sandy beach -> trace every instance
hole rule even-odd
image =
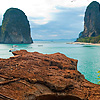
[[[66,44],[73,44],[86,45],[91,45],[100,46],[100,43],[91,43],[79,42],[70,42]]]

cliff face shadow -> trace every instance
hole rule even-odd
[[[41,95],[43,96],[39,96],[35,99],[38,100],[83,100],[78,97],[69,95],[63,96],[51,95]]]

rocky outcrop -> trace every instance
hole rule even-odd
[[[36,52],[28,52],[25,50],[19,50],[21,51],[16,51],[12,53],[16,56],[11,57],[8,59],[0,59],[0,100],[100,100],[100,86],[95,84],[91,83],[85,79],[83,75],[78,71],[77,70],[77,60],[71,59],[67,57],[63,54],[59,53],[51,54],[43,54]]]
[[[0,37],[0,43],[31,43],[33,42],[30,34],[30,27],[29,22],[27,18],[27,17],[24,12],[19,9],[15,8],[11,8],[9,9],[5,12],[4,17],[2,23]]]
[[[82,42],[80,41],[84,42],[100,42],[99,39],[100,41],[100,37],[98,37],[100,34],[100,4],[98,2],[94,1],[90,3],[87,8],[85,13],[84,22],[84,31],[79,34],[79,39],[76,40],[78,41]],[[86,40],[82,41],[82,40],[81,38],[84,38]],[[99,38],[98,41],[96,41],[98,40],[93,37]]]

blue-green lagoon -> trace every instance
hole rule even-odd
[[[100,46],[84,45],[68,44],[67,45],[65,40],[65,42],[45,41],[34,41],[34,43],[32,44],[0,44],[0,58],[8,58],[12,56],[13,56],[11,52],[9,52],[9,49],[12,48],[13,45],[17,45],[16,49],[19,50],[24,49],[30,52],[34,52],[34,51],[46,54],[49,54],[59,52],[64,54],[68,57],[73,58],[78,60],[78,64],[77,68],[79,72],[80,71],[85,77],[85,78],[91,82],[95,83],[96,85],[98,82],[98,75],[97,73],[100,69]]]

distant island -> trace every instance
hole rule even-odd
[[[3,17],[2,26],[0,28],[0,43],[13,44],[22,44],[27,43],[25,44],[29,43],[33,43],[30,32],[30,27],[29,22],[27,18],[27,17],[23,11],[17,8],[9,8],[5,13]]]
[[[84,22],[84,31],[83,31],[79,34],[79,38],[75,41],[77,42],[81,42],[92,43],[100,43],[100,4],[98,2],[94,1],[90,3],[87,8],[85,13]]]

